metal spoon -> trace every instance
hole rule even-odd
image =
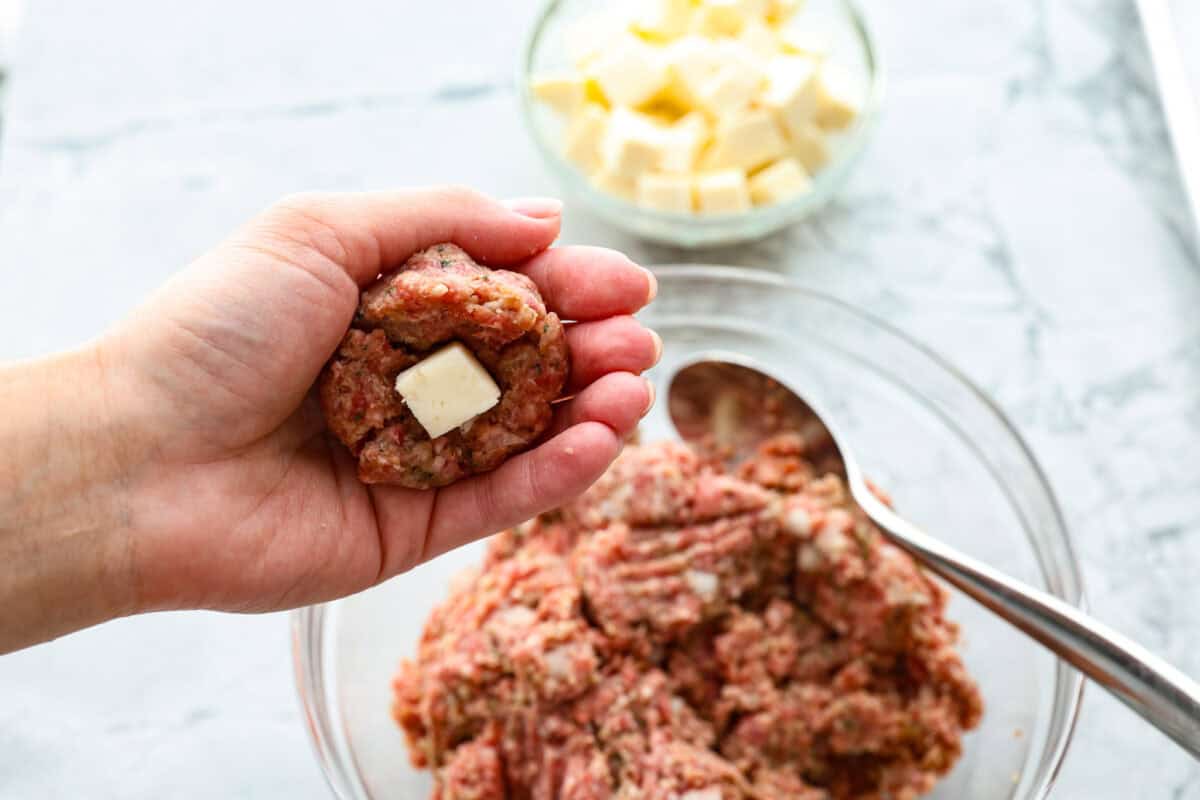
[[[818,468],[843,474],[854,500],[890,540],[942,578],[1036,640],[1081,671],[1173,739],[1195,758],[1200,758],[1200,685],[1139,645],[1055,596],[1024,584],[952,548],[898,516],[871,491],[854,456],[835,427],[798,394],[737,356],[729,360],[704,360],[685,367],[674,375],[668,391],[668,411],[680,435],[687,441],[706,440],[721,447],[731,460],[741,460],[772,432],[797,431],[806,439],[806,450],[818,453]]]

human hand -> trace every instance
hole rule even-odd
[[[115,613],[191,607],[244,611],[281,609],[339,597],[371,586],[434,556],[558,505],[584,490],[607,467],[653,400],[650,385],[635,374],[653,365],[662,349],[658,338],[631,317],[656,291],[653,276],[614,251],[582,247],[548,248],[559,232],[560,207],[555,201],[519,201],[507,206],[462,188],[369,194],[299,196],[280,202],[171,280],[136,313],[93,346],[103,397],[103,425],[117,500],[103,550],[120,563],[106,565],[105,580],[128,586]],[[352,320],[361,288],[420,249],[442,241],[456,242],[480,263],[522,271],[538,283],[549,308],[568,320],[572,366],[567,388],[576,397],[558,406],[551,434],[539,447],[511,459],[494,471],[433,492],[360,484],[354,458],[328,434],[311,386]]]

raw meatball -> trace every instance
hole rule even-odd
[[[792,433],[769,440],[733,474],[677,443],[629,446],[603,479],[573,504],[494,537],[481,569],[456,585],[427,622],[415,659],[403,661],[394,682],[393,715],[408,737],[412,762],[435,773],[434,800],[468,797],[484,800],[769,800],[913,800],[931,789],[960,757],[963,733],[977,725],[983,709],[980,695],[956,650],[957,627],[945,617],[946,595],[905,553],[889,543],[855,505],[839,476],[820,470],[820,452]]]
[[[560,395],[568,372],[568,353],[562,324],[555,314],[547,311],[535,284],[523,274],[480,267],[459,247],[446,243],[422,251],[364,291],[353,325],[319,379],[321,404],[330,430],[358,458],[360,480],[421,489],[443,486],[467,476],[490,470],[537,439],[548,427],[552,414],[550,403]],[[431,440],[393,388],[397,375],[433,350],[454,339],[464,344],[488,370],[502,391],[498,404],[467,424]]]

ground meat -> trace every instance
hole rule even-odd
[[[366,483],[386,483],[421,489],[446,485],[466,476],[491,470],[539,437],[551,423],[551,402],[561,393],[569,367],[563,326],[555,314],[547,311],[534,283],[522,274],[480,267],[456,245],[442,244],[416,254],[399,269],[382,277],[364,292],[353,324],[322,374],[319,385],[321,403],[331,432],[358,457],[360,478]],[[498,405],[466,424],[432,441],[393,388],[397,375],[436,348],[452,340],[462,341],[488,370],[502,391]]]
[[[960,756],[964,732],[978,725],[983,703],[956,650],[957,628],[945,618],[946,593],[901,551],[886,541],[850,499],[841,478],[806,461],[804,438],[784,434],[767,442],[732,476],[678,444],[630,446],[605,477],[576,503],[493,538],[482,568],[461,581],[429,619],[415,659],[404,661],[394,681],[394,715],[408,738],[412,763],[434,770],[436,799],[539,800],[774,800],[912,799],[929,790]]]

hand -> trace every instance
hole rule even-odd
[[[114,613],[188,607],[263,612],[326,600],[364,589],[460,545],[523,520],[575,497],[603,472],[653,400],[652,389],[636,374],[656,363],[662,344],[629,315],[654,297],[654,277],[614,251],[582,247],[548,248],[559,232],[561,206],[555,201],[519,201],[507,206],[465,189],[433,189],[374,194],[300,196],[277,204],[170,281],[147,304],[89,351],[103,394],[98,457],[112,475],[101,506],[112,509],[111,530],[103,537],[108,594],[120,598]],[[575,397],[557,408],[555,426],[544,443],[487,474],[430,492],[361,484],[352,455],[327,433],[311,387],[349,325],[362,288],[421,248],[443,241],[457,242],[480,263],[522,271],[537,282],[549,307],[568,321],[572,363],[568,389]]]

